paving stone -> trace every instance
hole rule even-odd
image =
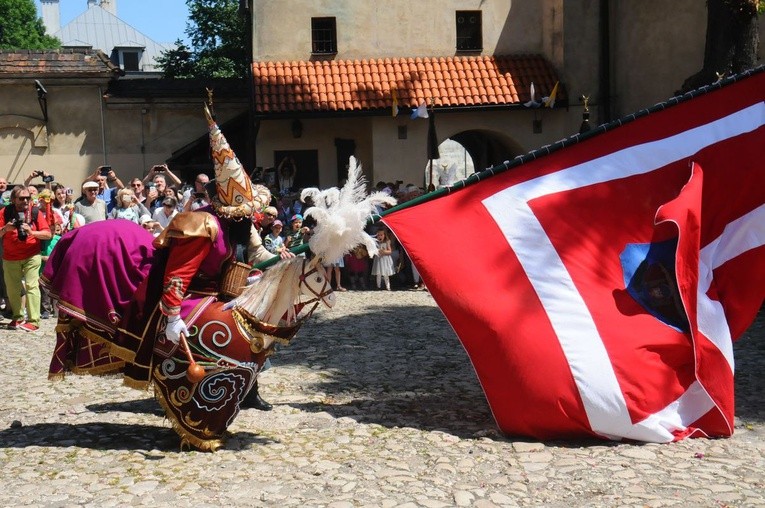
[[[71,376],[59,383],[48,382],[46,371],[54,343],[52,322],[45,321],[39,334],[0,330],[6,366],[0,373],[0,506],[61,507],[147,506],[158,507],[255,506],[416,507],[609,506],[765,506],[765,409],[761,403],[765,387],[765,320],[762,315],[736,345],[736,431],[733,438],[641,445],[595,441],[543,443],[506,437],[498,431],[467,355],[430,295],[423,291],[349,292],[338,294],[338,305],[331,311],[319,311],[301,330],[295,340],[272,357],[273,367],[261,377],[261,394],[275,406],[272,412],[242,411],[229,429],[232,435],[225,448],[214,454],[183,451],[151,392],[130,390],[116,377]]]

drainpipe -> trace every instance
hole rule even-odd
[[[609,0],[600,0],[599,17],[599,34],[600,38],[599,57],[599,87],[600,95],[599,99],[598,124],[609,123],[612,120],[611,115],[612,111],[611,96],[610,43],[610,23]]]
[[[103,89],[99,84],[98,90],[99,98],[101,127],[102,141],[102,148],[103,160],[102,164],[104,165],[108,164],[106,148],[105,129],[104,97]]]

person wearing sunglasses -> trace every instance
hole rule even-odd
[[[107,204],[102,200],[98,198],[99,190],[99,183],[92,181],[86,181],[82,186],[82,192],[83,198],[75,204],[74,211],[84,217],[86,224],[107,219]]]
[[[42,241],[51,239],[52,235],[51,230],[44,216],[37,207],[32,205],[29,191],[24,186],[16,186],[11,193],[11,203],[5,207],[0,215],[0,235],[3,247],[3,256],[2,260],[4,280],[12,313],[12,320],[8,328],[33,332],[38,330],[40,321],[40,300],[39,275],[41,263]],[[26,293],[26,320],[22,306],[22,288]]]

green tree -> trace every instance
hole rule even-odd
[[[60,47],[60,42],[57,38],[47,35],[41,19],[37,17],[36,7],[33,0],[0,0],[0,49],[5,50],[30,49],[54,49]]]
[[[191,40],[191,49],[178,41],[176,48],[162,53],[158,60],[158,64],[167,78],[226,78],[246,76],[249,63],[249,17],[240,15],[240,0],[186,0],[190,13],[185,32]]]
[[[704,59],[702,69],[684,81],[681,92],[685,92],[715,82],[719,77],[738,73],[756,66],[759,39],[759,24],[758,14],[765,12],[765,4],[759,0],[707,0],[708,15]]]

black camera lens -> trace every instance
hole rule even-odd
[[[23,242],[25,242],[26,241],[28,237],[28,233],[22,228],[23,224],[23,221],[17,219],[16,221],[17,235],[19,240]]]

